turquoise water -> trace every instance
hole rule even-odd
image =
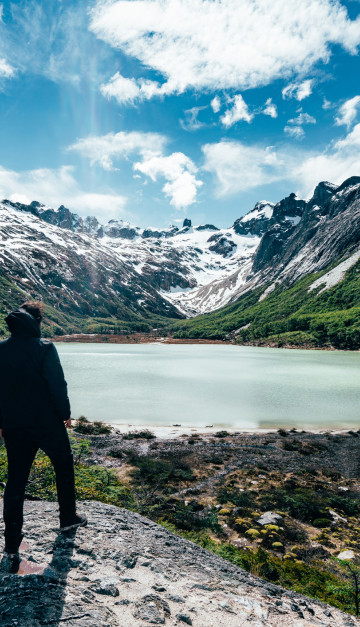
[[[284,427],[309,428],[360,428],[360,353],[276,349],[225,345],[167,345],[159,344],[125,345],[58,343],[57,346],[68,382],[73,418],[84,415],[90,419],[125,425],[168,426],[179,423],[183,426],[204,427],[208,425],[240,429]]]

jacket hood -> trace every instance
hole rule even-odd
[[[37,338],[41,337],[40,326],[40,322],[25,310],[21,308],[12,312],[6,317],[5,321],[12,335],[16,336],[27,337],[33,337]]]

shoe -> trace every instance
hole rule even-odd
[[[4,551],[3,557],[0,564],[0,571],[11,574],[15,574],[18,572],[19,566],[21,562],[18,551],[17,553],[9,553]]]
[[[60,531],[62,532],[66,532],[75,529],[79,527],[83,527],[87,526],[87,521],[88,523],[86,516],[83,515],[83,516],[76,514],[74,520],[69,524],[60,526]]]
[[[18,556],[19,548],[23,539],[24,535],[22,532],[21,534],[16,537],[11,539],[7,538],[5,541],[4,555],[8,557],[14,558]]]
[[[5,550],[4,551],[4,558],[6,558],[10,560],[14,560],[19,558],[19,552],[11,553]]]

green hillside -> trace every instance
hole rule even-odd
[[[128,334],[138,332],[150,332],[155,327],[163,327],[174,323],[174,319],[170,319],[159,315],[152,314],[144,309],[141,316],[124,305],[117,308],[117,315],[106,315],[107,311],[104,306],[104,316],[80,316],[74,305],[73,309],[68,301],[60,307],[53,297],[44,293],[44,299],[46,306],[43,327],[43,335],[47,337],[58,335],[80,333],[96,333],[107,334],[111,333]],[[33,296],[16,286],[10,279],[0,275],[0,337],[8,334],[5,318],[10,311],[20,306],[22,302]]]
[[[326,273],[330,268],[319,273],[308,275],[291,286],[280,285],[260,303],[259,298],[264,291],[264,286],[244,295],[237,301],[214,312],[176,323],[173,328],[176,338],[209,338],[224,339],[232,335],[241,343],[269,344],[277,346],[286,345],[332,347],[340,349],[360,349],[360,261],[347,272],[343,282],[319,294],[322,286],[308,293],[308,287],[319,277]],[[331,267],[335,266],[342,260],[338,260]]]

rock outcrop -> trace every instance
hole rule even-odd
[[[176,536],[149,520],[126,510],[96,502],[82,502],[78,510],[87,512],[89,526],[68,534],[59,534],[58,529],[57,504],[45,502],[25,502],[25,538],[21,548],[21,563],[14,565],[10,573],[8,561],[2,559],[0,577],[0,623],[2,627],[32,627],[67,624],[71,627],[103,627],[116,626],[127,627],[153,625],[193,625],[199,627],[244,627],[249,624],[255,627],[354,627],[360,624],[355,618],[334,608],[271,584],[253,576],[190,542]]]

